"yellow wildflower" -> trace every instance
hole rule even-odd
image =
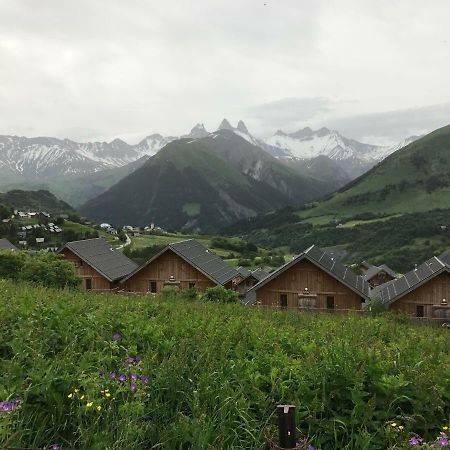
[[[70,399],[74,396],[73,395],[71,392],[67,397]]]
[[[80,398],[82,401],[85,397],[85,395],[82,395]]]
[[[97,411],[99,411],[103,408],[99,405],[96,407]]]
[[[403,430],[404,428],[405,427],[401,425],[397,428],[399,428],[399,430]]]
[[[111,395],[108,391],[105,395],[108,399]]]
[[[443,429],[445,431],[449,430],[449,427],[448,426],[444,426]]]
[[[77,393],[79,392],[79,389],[75,389],[74,392]]]
[[[395,422],[390,425],[393,427],[397,427],[397,422],[396,424]]]
[[[89,402],[86,404],[87,408],[89,408],[93,406],[93,402]]]

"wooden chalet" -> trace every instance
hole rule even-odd
[[[137,264],[128,258],[121,252],[112,248],[104,238],[95,238],[66,243],[58,252],[74,265],[76,274],[82,279],[82,288],[86,290],[99,291],[109,291],[118,288],[120,280],[128,275],[137,268]]]
[[[380,298],[387,307],[391,310],[405,313],[420,318],[433,318],[440,319],[450,318],[450,308],[448,304],[450,297],[450,257],[448,262],[442,261],[440,258],[434,257],[432,258],[396,280],[388,282],[374,289],[371,293],[371,298]]]
[[[363,275],[364,279],[368,282],[371,288],[375,287],[396,279],[398,274],[386,265],[384,264],[380,266],[371,266]]]
[[[141,266],[136,269],[123,279],[121,283],[125,291],[144,293],[159,293],[164,286],[171,286],[181,289],[196,287],[199,291],[204,291],[208,288],[220,285],[232,290],[235,280],[239,275],[235,268],[231,267],[213,252],[195,240],[191,239],[167,245],[163,250]]]
[[[16,251],[19,249],[11,243],[8,239],[0,239],[0,251],[3,250],[7,250]]]
[[[248,292],[246,298],[246,303],[275,307],[333,311],[338,310],[360,310],[364,301],[369,300],[369,285],[365,280],[330,255],[316,246],[312,246],[275,271],[251,288]]]
[[[263,279],[269,275],[269,272],[261,268],[255,269],[257,270],[251,271],[247,270],[248,273],[244,275],[238,268],[238,272],[240,272],[241,276],[239,280],[235,283],[235,289],[239,294],[243,295],[247,293],[247,291]]]

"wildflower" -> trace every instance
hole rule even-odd
[[[134,362],[135,361],[133,357],[129,357],[126,359],[126,363],[127,362],[130,364]]]
[[[97,405],[96,408],[97,411],[99,411],[103,408],[99,405]]]
[[[74,389],[74,392],[77,393],[79,392],[79,389]]]
[[[142,383],[147,384],[149,380],[148,376],[141,376],[141,382],[144,382]]]
[[[415,446],[413,445],[418,445],[420,442],[420,440],[415,436],[414,436],[409,439],[409,444]]]
[[[54,444],[52,445],[51,445],[50,449],[53,450],[61,450],[61,446],[58,444]]]
[[[91,408],[93,406],[93,402],[91,401],[92,402],[88,402],[86,405],[87,408]]]
[[[398,424],[394,422],[390,424],[392,425],[391,426],[395,428],[396,426],[397,428]]]
[[[82,395],[80,398],[80,400],[83,400],[85,397],[85,395]]]
[[[309,445],[306,450],[315,450],[313,446]]]
[[[131,383],[130,386],[130,390],[133,392],[135,392],[136,388],[137,387],[135,383]]]
[[[449,444],[449,442],[447,438],[445,437],[441,437],[439,440],[439,444],[444,447],[447,447]]]
[[[70,399],[73,398],[73,394],[71,393],[69,394],[68,395],[67,397]]]
[[[444,426],[442,429],[445,431],[448,431],[449,429],[449,427],[448,426]]]
[[[115,333],[113,334],[113,338],[115,341],[119,341],[122,337],[120,333]]]
[[[142,361],[142,358],[138,357],[135,357],[135,362],[139,363],[140,362]]]
[[[112,372],[110,375],[111,380],[112,379],[115,379],[116,377],[116,372]]]
[[[111,395],[109,392],[106,392],[105,395],[105,397],[109,398]]]
[[[404,430],[404,426],[401,425],[397,428],[401,431],[403,431]]]
[[[17,400],[13,401],[4,401],[0,402],[0,412],[10,412],[15,410],[20,407],[20,400]]]
[[[119,376],[119,381],[124,382],[128,379],[127,378],[125,374],[124,376],[123,374]]]
[[[130,379],[136,380],[137,378],[137,374],[135,373],[131,373],[130,377],[132,378]]]

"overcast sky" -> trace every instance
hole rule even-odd
[[[292,131],[304,126],[336,128],[349,137],[372,142],[393,142],[412,134],[420,134],[450,123],[450,0],[260,0],[0,0],[0,134],[47,135],[82,140],[121,137],[132,143],[152,132],[174,135],[185,133],[197,122],[203,122],[209,130],[214,130],[224,116],[233,123],[242,118],[254,135],[267,136],[279,129]]]

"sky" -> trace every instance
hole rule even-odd
[[[307,126],[318,128],[325,126],[336,129],[348,137],[372,143],[394,143],[408,136],[423,134],[450,123],[450,0],[444,0],[244,0],[12,0],[0,0],[0,134],[65,137],[76,140],[110,140],[118,136],[133,144],[148,134],[180,135],[187,132],[198,122],[213,132],[224,117],[235,123],[242,118],[252,133],[261,137],[269,136],[279,129],[289,132]]]

